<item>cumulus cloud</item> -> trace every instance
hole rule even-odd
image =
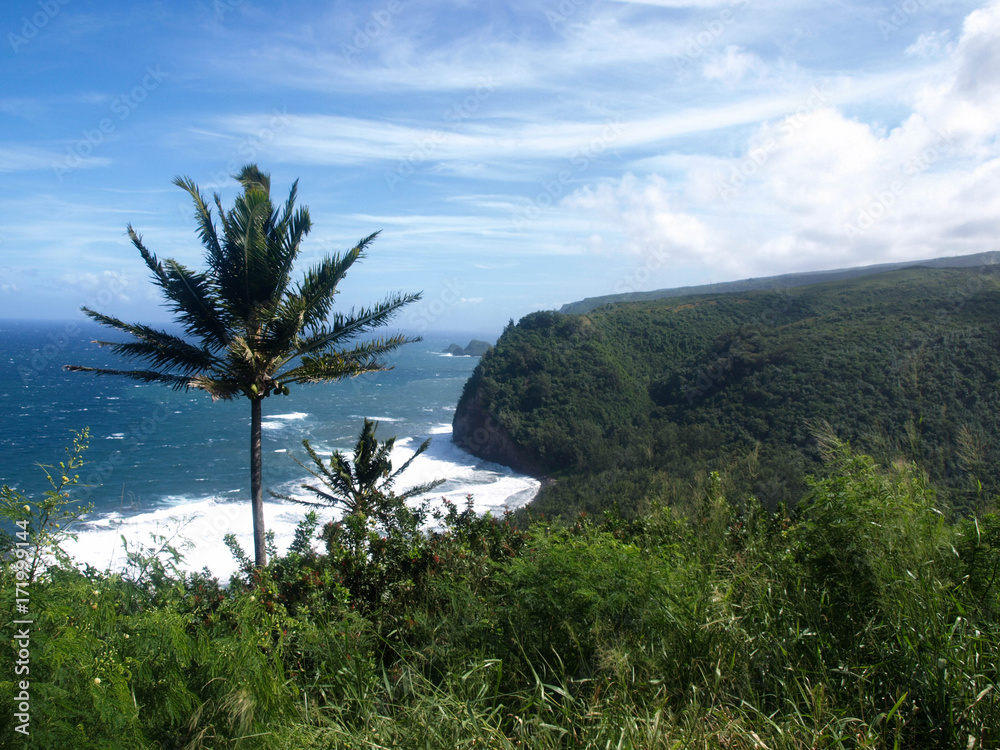
[[[631,255],[665,257],[675,260],[704,259],[718,244],[711,229],[697,217],[680,209],[669,184],[664,178],[657,176],[642,178],[628,174],[620,181],[608,181],[596,187],[588,187],[575,192],[562,202],[561,208],[591,215],[596,225],[604,231],[614,231],[614,227],[625,227],[624,244],[614,248],[615,252],[623,250]],[[600,231],[592,234],[587,241],[593,250],[608,247]]]
[[[913,47],[927,51],[937,42],[944,56],[940,74],[913,97],[908,114],[892,127],[847,114],[819,90],[814,90],[809,104],[790,117],[767,122],[755,130],[737,157],[689,159],[686,170],[668,180],[660,175],[630,176],[576,192],[564,205],[601,217],[601,247],[605,252],[654,253],[666,247],[671,257],[698,260],[705,269],[752,275],[996,250],[1000,213],[1000,1],[968,15],[959,40],[949,47],[946,34],[926,36]],[[746,75],[753,61],[740,62],[742,53],[733,47],[720,64],[718,77]]]

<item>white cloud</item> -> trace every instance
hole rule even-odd
[[[675,8],[679,9],[688,8],[710,8],[735,5],[734,0],[615,0],[615,2],[637,4],[649,5],[668,8]]]
[[[0,173],[5,172],[44,170],[50,170],[66,162],[67,157],[66,153],[60,153],[21,144],[13,144],[8,146],[0,146]],[[103,166],[109,163],[109,159],[94,157],[83,159],[78,159],[80,168]]]
[[[693,107],[637,118],[600,117],[589,122],[580,120],[511,121],[507,118],[480,118],[456,127],[444,120],[416,123],[316,114],[290,114],[283,117],[283,125],[269,136],[267,151],[270,158],[297,164],[355,165],[377,163],[401,171],[400,178],[413,168],[442,163],[450,173],[469,174],[474,165],[489,164],[493,178],[501,178],[511,170],[521,174],[533,160],[572,160],[574,156],[612,149],[645,149],[684,136],[703,136],[710,131],[749,124],[815,108],[814,100],[835,102],[842,99],[854,102],[883,99],[920,78],[919,72],[871,77],[856,88],[843,81],[828,89],[789,90],[742,97],[706,106]],[[218,119],[211,138],[224,137],[234,142],[267,128],[271,114],[226,116]]]
[[[994,1],[985,7],[975,11],[967,17],[953,56],[953,78],[946,87],[930,88],[924,92],[918,107],[939,129],[978,141],[995,138],[1000,126],[1000,2]]]
[[[961,254],[996,249],[1000,215],[1000,1],[969,15],[959,41],[947,52],[946,66],[912,99],[910,114],[892,128],[845,115],[831,96],[818,98],[791,117],[769,121],[757,128],[738,157],[724,160],[707,154],[661,163],[684,167],[671,181],[657,175],[627,176],[579,191],[564,202],[564,208],[587,212],[599,228],[601,253],[667,254],[672,261],[696,261],[714,273],[723,268],[732,277]]]
[[[94,300],[87,305],[96,303],[103,304],[112,300],[130,302],[131,298],[125,292],[135,288],[135,284],[128,274],[110,270],[106,270],[100,273],[85,272],[80,271],[62,274],[58,280],[61,284],[77,287],[88,293],[88,299]]]
[[[916,41],[905,50],[905,55],[929,59],[939,57],[954,50],[954,45],[949,41],[950,31],[944,30],[921,34]]]
[[[703,70],[704,77],[710,80],[717,80],[726,84],[734,84],[740,82],[749,74],[761,75],[766,68],[760,57],[755,54],[744,51],[736,45],[727,45],[723,53],[714,56],[705,63]]]
[[[644,179],[628,174],[618,181],[608,181],[594,188],[586,188],[575,192],[562,202],[561,208],[585,213],[593,217],[594,223],[605,231],[610,227],[624,226],[625,241],[621,249],[633,254],[667,253],[673,259],[704,259],[714,245],[712,230],[699,219],[676,208],[677,201],[667,181],[657,175]],[[592,247],[604,246],[602,233],[591,234],[588,240]]]

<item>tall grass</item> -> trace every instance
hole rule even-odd
[[[650,496],[651,513],[636,519],[582,517],[570,527],[537,521],[525,529],[453,507],[442,520],[443,530],[356,542],[343,527],[324,529],[319,552],[303,544],[262,571],[235,577],[226,588],[211,579],[178,573],[164,547],[138,552],[129,574],[113,575],[54,563],[31,586],[40,613],[31,661],[33,745],[43,747],[134,748],[842,748],[988,748],[1000,746],[1000,623],[1000,518],[985,509],[975,518],[954,518],[912,465],[883,468],[828,439],[829,476],[815,481],[795,512],[766,513],[753,498],[727,498],[725,477],[709,476],[686,503],[666,506]],[[14,609],[13,565],[3,571],[0,607]],[[23,746],[6,713],[1,736],[5,747]],[[0,683],[0,698],[9,707],[16,691],[8,669]],[[3,641],[0,662],[14,664],[14,642]]]

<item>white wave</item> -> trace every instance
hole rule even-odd
[[[80,563],[88,563],[100,569],[120,570],[126,565],[126,555],[120,537],[125,536],[130,549],[153,545],[152,535],[165,536],[185,556],[180,568],[195,572],[206,567],[224,583],[237,569],[237,564],[222,539],[228,533],[233,533],[247,554],[253,555],[252,520],[250,502],[234,502],[212,497],[188,498],[172,506],[127,517],[115,513],[88,520],[79,526],[77,541],[66,541],[64,547]],[[293,540],[296,526],[309,509],[294,503],[269,499],[265,503],[265,524],[268,531],[274,531],[277,549],[284,552]],[[321,525],[337,516],[333,511],[317,508]]]
[[[441,424],[431,429],[432,444],[425,453],[415,459],[409,468],[400,476],[395,489],[401,492],[413,487],[441,479],[447,480],[426,497],[433,498],[432,507],[441,505],[444,499],[464,507],[467,496],[473,495],[473,508],[479,513],[490,512],[494,515],[501,515],[505,509],[515,509],[531,502],[540,487],[540,482],[534,478],[516,473],[508,467],[478,459],[460,448],[451,441],[452,429],[450,424]],[[413,456],[413,450],[397,445],[392,453],[393,465],[400,465]]]
[[[112,433],[111,435],[105,436],[105,439],[110,440],[119,440],[124,439],[125,433]]]
[[[309,417],[309,413],[297,412],[293,412],[286,414],[268,415],[268,420],[300,420]]]
[[[150,547],[152,534],[174,537],[173,544],[184,553],[183,570],[196,571],[206,567],[223,582],[236,571],[237,565],[223,541],[225,534],[232,532],[248,555],[253,553],[251,509],[244,490],[233,489],[216,496],[193,496],[177,495],[164,498],[162,507],[128,516],[113,512],[89,516],[77,529],[79,539],[64,546],[81,563],[88,563],[100,569],[119,570],[127,562],[120,538],[124,534],[131,550],[140,544]],[[442,478],[447,481],[427,495],[432,507],[442,507],[444,500],[464,508],[467,496],[472,494],[474,511],[500,516],[506,508],[515,509],[532,500],[541,485],[537,480],[514,472],[506,467],[477,459],[451,442],[451,425],[441,424],[431,429],[432,444],[398,479],[395,488],[398,492]],[[267,498],[265,502],[265,522],[267,530],[274,531],[277,549],[284,554],[293,539],[296,526],[310,508],[295,503]],[[399,466],[411,458],[423,437],[397,441],[392,454],[393,465]],[[305,481],[316,481],[304,476],[273,488],[277,492],[298,499],[315,499],[299,487]],[[315,508],[322,524],[339,516],[338,511],[319,506]]]

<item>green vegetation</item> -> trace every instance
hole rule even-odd
[[[533,505],[535,512],[573,517],[580,511],[598,514],[616,505],[627,516],[644,512],[656,500],[676,503],[691,495],[710,471],[723,472],[730,495],[759,497],[768,509],[796,502],[806,491],[805,476],[823,470],[810,430],[821,422],[885,464],[902,458],[922,466],[954,507],[969,511],[1000,486],[1000,421],[1000,277],[992,267],[961,269],[909,269],[790,290],[687,297],[607,306],[583,316],[536,312],[507,329],[468,382],[455,416],[455,439],[474,454],[552,478]]]
[[[221,233],[203,196],[190,178],[176,178],[173,183],[187,192],[193,200],[199,236],[204,247],[207,272],[192,271],[171,258],[160,262],[129,224],[128,233],[186,335],[198,343],[143,325],[134,325],[83,307],[83,312],[93,320],[132,337],[128,342],[96,342],[126,359],[147,365],[152,369],[120,370],[67,365],[66,369],[161,383],[176,389],[204,389],[214,400],[244,397],[251,402],[251,495],[256,566],[266,564],[262,479],[261,428],[263,399],[272,395],[289,395],[289,384],[328,382],[387,369],[382,357],[410,340],[401,334],[355,344],[357,339],[386,324],[403,306],[419,299],[419,295],[393,295],[371,308],[331,315],[338,284],[379,233],[371,234],[343,256],[326,257],[306,271],[300,283],[292,287],[291,276],[302,242],[312,227],[307,208],[296,208],[297,181],[280,211],[271,203],[269,175],[251,163],[234,176],[244,189],[227,213],[218,194],[214,195]]]
[[[768,290],[788,289],[882,273],[917,266],[929,268],[964,268],[1000,264],[1000,251],[989,251],[977,254],[849,268],[822,271],[794,273],[693,286],[648,291],[626,292],[589,298],[563,305],[558,312],[569,314],[586,314],[600,307],[616,303],[650,301],[674,297]]]
[[[329,524],[321,530],[315,551],[315,518],[305,518],[291,550],[260,569],[250,564],[224,588],[208,575],[178,572],[175,549],[132,550],[126,572],[79,570],[58,554],[32,573],[13,536],[4,543],[0,608],[14,612],[15,582],[30,587],[32,617],[30,746],[142,750],[156,748],[760,748],[991,748],[1000,743],[1000,517],[986,501],[972,517],[956,518],[913,465],[900,462],[885,470],[828,435],[820,438],[828,476],[810,480],[796,509],[767,514],[753,496],[726,496],[727,476],[708,474],[683,505],[658,504],[629,519],[614,513],[561,526],[538,520],[524,527],[449,506],[435,532],[397,526],[379,534],[363,524]],[[71,509],[73,476],[67,471],[38,505],[4,488],[0,516],[37,540],[42,524]],[[6,712],[0,732],[3,747],[27,746]],[[0,700],[10,707],[18,690],[9,671],[0,676]],[[18,646],[12,637],[0,643],[0,663],[14,665]],[[78,467],[82,444],[78,443],[66,468]]]

